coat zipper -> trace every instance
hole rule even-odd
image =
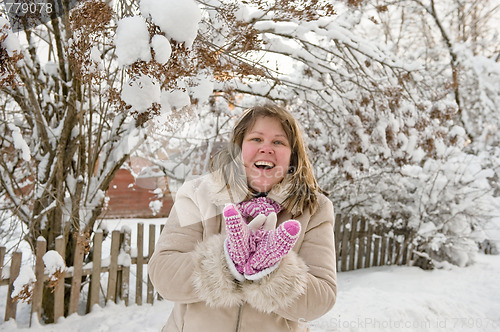
[[[238,311],[237,319],[236,330],[235,332],[239,332],[240,331],[241,319],[241,315],[243,306],[241,305],[240,304]]]

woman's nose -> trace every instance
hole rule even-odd
[[[264,153],[269,154],[273,153],[274,151],[270,145],[268,144],[264,144],[260,147],[259,151],[260,153]]]

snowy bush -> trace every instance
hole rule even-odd
[[[254,7],[241,5],[235,15],[238,20],[250,22],[259,18],[252,28],[262,33],[256,40],[263,53],[259,65],[266,63],[275,64],[279,73],[274,80],[266,76],[257,79],[245,78],[237,81],[234,86],[222,81],[214,85],[218,95],[210,100],[210,106],[199,105],[195,108],[196,118],[179,126],[176,135],[154,136],[149,153],[168,155],[168,160],[156,160],[172,181],[178,184],[190,175],[207,172],[210,154],[226,142],[235,119],[244,108],[263,101],[259,96],[286,104],[299,120],[308,139],[311,157],[320,183],[328,191],[338,213],[360,215],[400,233],[411,234],[417,253],[436,261],[448,261],[461,266],[472,263],[479,242],[496,240],[492,234],[483,232],[500,213],[498,201],[498,153],[494,153],[498,135],[500,102],[498,98],[498,64],[486,41],[498,44],[487,23],[469,22],[470,18],[459,14],[467,11],[487,16],[490,1],[472,4],[449,0],[440,3],[412,1],[406,3],[377,1],[351,2],[352,7],[335,4],[336,15],[309,22],[284,22],[273,20],[271,14]],[[462,35],[455,35],[456,28],[476,24],[474,52],[467,52],[469,40]],[[436,22],[442,23],[442,30],[436,28]]]

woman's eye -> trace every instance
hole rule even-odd
[[[274,144],[280,145],[284,145],[285,143],[282,141],[275,141]]]
[[[260,138],[254,137],[256,138],[251,138],[252,141],[260,142],[262,140]]]

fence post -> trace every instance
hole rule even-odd
[[[4,260],[6,252],[6,248],[4,247],[0,247],[0,279],[2,279],[2,275]]]
[[[366,255],[364,267],[368,269],[371,265],[372,267],[371,259],[372,261],[372,250],[373,224],[369,223],[368,228],[367,238],[366,249]]]
[[[410,256],[411,248],[411,241],[412,235],[410,234],[406,234],[405,236],[405,240],[403,246],[404,246],[403,255],[402,253],[403,257],[401,264],[404,265],[409,265]]]
[[[163,232],[165,225],[164,223],[160,225],[160,237],[162,232]],[[161,301],[162,300],[162,296],[158,293],[157,294],[157,300]]]
[[[30,326],[31,326],[33,315],[35,312],[39,321],[41,317],[42,306],[42,302],[44,286],[44,264],[43,257],[46,251],[46,241],[43,237],[39,237],[36,242],[36,252],[35,273],[36,281],[34,287],[32,299],[31,309]]]
[[[399,236],[398,236],[394,238],[395,246],[395,253],[394,264],[396,265],[400,265],[402,256],[402,252],[404,249],[404,245],[398,240]]]
[[[350,227],[350,223],[351,219],[348,217],[343,217],[342,220],[343,227],[342,233],[343,231],[342,244],[341,267],[340,271],[345,271],[348,269],[347,266],[347,260],[348,256],[349,244],[350,232],[352,232],[352,227]]]
[[[142,305],[142,292],[143,286],[142,288],[143,276],[143,269],[144,257],[143,252],[144,230],[144,223],[138,223],[137,236],[137,249],[136,272],[136,305]]]
[[[358,248],[357,253],[358,251],[357,260],[357,264],[356,268],[359,269],[363,268],[363,262],[364,258],[366,260],[365,253],[365,249],[366,227],[366,221],[364,217],[363,216],[360,220],[358,237]]]
[[[149,251],[148,252],[148,264],[155,249],[155,239],[156,225],[150,223],[149,228],[149,240],[148,238],[149,243],[148,247]],[[147,303],[148,303],[152,304],[154,300],[154,288],[151,281],[149,277],[149,275],[147,275]]]
[[[111,254],[110,261],[108,282],[107,295],[107,300],[116,302],[117,281],[118,261],[118,256],[120,245],[120,231],[115,229],[112,233]]]
[[[89,302],[88,311],[91,311],[94,305],[99,304],[99,295],[101,274],[102,260],[102,249],[103,233],[101,229],[94,232],[93,245],[92,270],[91,279],[89,293]]]
[[[387,261],[389,265],[393,265],[394,263],[394,244],[395,238],[394,240],[394,235],[393,233],[391,237],[389,237],[387,250]]]
[[[342,215],[336,213],[335,217],[334,234],[334,238],[336,255],[336,259],[337,269],[339,269],[339,264],[341,245],[341,233],[340,228],[341,230]]]
[[[381,238],[381,246],[380,257],[379,266],[387,265],[386,264],[386,254],[387,240],[388,240],[384,233],[382,233]],[[382,230],[383,232],[383,229]]]
[[[129,264],[123,265],[122,270],[122,300],[124,300],[126,306],[130,305],[129,304],[130,280],[130,269],[131,259],[130,260]],[[131,230],[127,227],[123,233],[123,239],[122,243],[125,254],[126,254],[131,258]]]
[[[406,258],[406,265],[409,266],[413,265],[413,242],[408,242],[408,250]]]
[[[373,243],[374,241],[373,250],[373,261],[372,266],[379,266],[381,265],[379,259],[381,251],[381,237],[378,233],[378,231],[380,227],[377,227],[375,231],[374,238]]]
[[[56,322],[60,317],[64,316],[64,299],[65,285],[64,270],[60,280],[58,280],[56,285],[54,289],[54,322]],[[65,247],[66,245],[65,240],[62,236],[58,236],[55,241],[55,249],[65,261]]]
[[[354,216],[350,219],[352,219],[351,228],[350,249],[349,266],[349,270],[354,270],[355,266],[356,243],[357,234],[357,232],[358,216]]]
[[[71,287],[70,299],[68,311],[68,316],[78,311],[79,301],[79,297],[80,293],[83,264],[83,257],[84,257],[86,237],[82,234],[75,234],[77,238],[74,257],[73,264],[73,273]]]
[[[12,254],[10,270],[9,282],[7,298],[5,313],[5,321],[6,321],[12,318],[14,319],[16,318],[17,304],[12,298],[12,294],[14,290],[14,282],[17,278],[19,274],[21,265],[22,257],[22,252],[17,251]]]

